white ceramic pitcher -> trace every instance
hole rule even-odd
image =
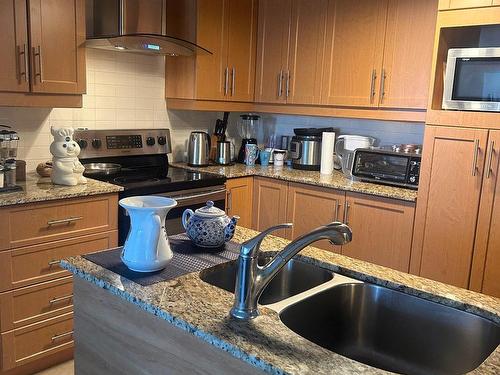
[[[131,226],[121,255],[121,259],[128,268],[137,272],[153,272],[163,269],[173,257],[165,227],[165,219],[169,211],[178,204],[174,199],[156,196],[136,196],[120,199],[119,204],[128,211],[131,222]]]

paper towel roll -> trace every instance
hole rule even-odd
[[[332,174],[333,170],[334,156],[335,132],[323,132],[322,135],[321,161],[320,169],[320,173],[326,175]]]

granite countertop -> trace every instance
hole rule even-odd
[[[388,372],[360,363],[329,351],[295,334],[280,321],[277,313],[261,306],[261,315],[248,323],[231,319],[228,314],[234,299],[233,294],[201,281],[198,271],[169,281],[162,282],[146,287],[141,286],[78,256],[63,261],[62,266],[76,275],[134,304],[216,347],[269,373],[280,374],[303,374],[307,373],[322,374],[388,374]],[[309,247],[301,251],[298,257],[344,275],[391,288],[477,314],[500,323],[500,299],[447,285],[322,250]],[[500,374],[500,347],[498,347],[482,365],[470,374]],[[262,250],[269,251],[283,248],[290,241],[269,235],[262,243]],[[240,243],[258,234],[252,230],[238,227],[234,240]]]
[[[124,189],[119,186],[87,178],[88,183],[83,185],[71,186],[53,185],[49,177],[43,178],[34,173],[29,173],[27,177],[26,181],[21,181],[17,183],[24,189],[20,191],[5,193],[0,193],[0,207],[5,206],[63,199],[81,197],[118,192]]]
[[[333,175],[322,175],[317,171],[306,171],[294,169],[288,167],[274,168],[273,166],[265,167],[258,165],[254,167],[248,167],[243,164],[235,164],[231,166],[211,165],[207,167],[190,167],[185,163],[171,163],[172,166],[196,171],[200,171],[223,175],[228,179],[249,176],[259,176],[273,178],[286,181],[306,184],[336,189],[385,197],[412,202],[416,201],[418,191],[409,189],[390,186],[372,183],[353,181],[347,178],[339,171],[334,170]]]

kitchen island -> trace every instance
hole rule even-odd
[[[344,374],[360,373],[383,374],[387,372],[352,360],[322,348],[294,333],[284,325],[274,311],[261,307],[261,316],[250,322],[241,322],[230,318],[228,313],[233,303],[233,294],[202,281],[198,272],[146,287],[134,283],[77,255],[64,261],[61,265],[75,275],[75,339],[76,345],[75,366],[77,374],[132,373],[256,373],[260,372],[302,374],[306,373],[323,374],[339,373]],[[297,256],[306,261],[359,280],[383,286],[479,315],[498,324],[500,320],[500,300],[495,298],[443,284],[311,247],[307,247]],[[477,374],[497,374],[500,369],[500,350],[498,347],[482,365],[471,373]],[[263,251],[282,249],[289,241],[269,235],[262,244]],[[239,227],[233,240],[242,242],[254,236],[257,232]]]

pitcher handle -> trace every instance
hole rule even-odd
[[[184,229],[188,230],[187,229],[187,226],[191,216],[195,215],[194,214],[193,210],[189,209],[187,209],[183,212],[182,217],[182,222]]]

